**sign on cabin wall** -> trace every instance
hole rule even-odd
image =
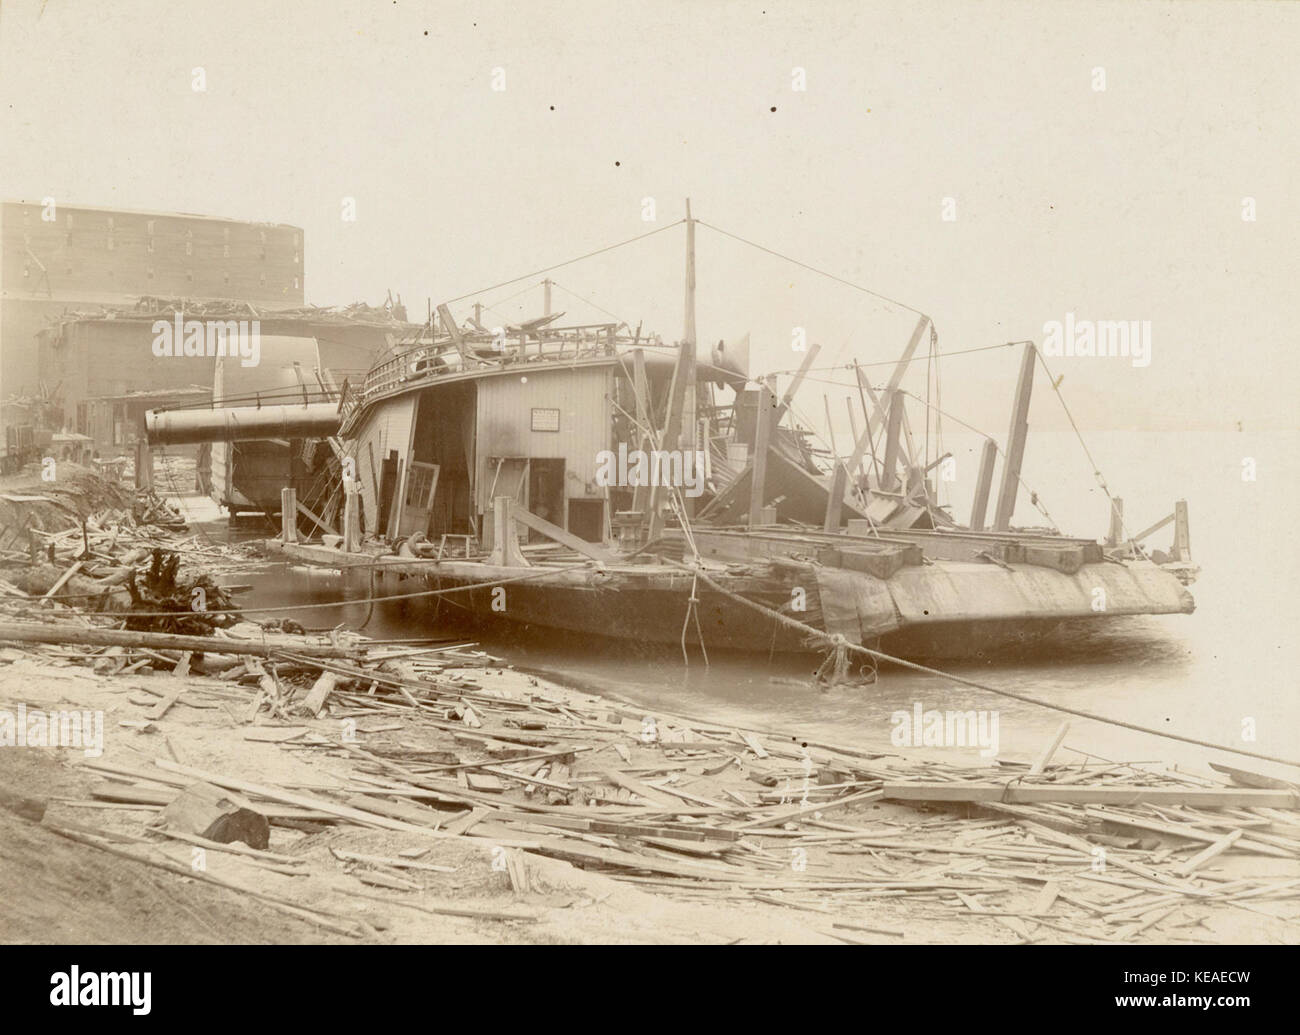
[[[560,432],[560,408],[531,408],[531,430],[535,432]]]

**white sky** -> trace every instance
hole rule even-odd
[[[380,302],[391,287],[419,320],[426,306],[679,220],[689,194],[697,217],[918,307],[933,317],[944,352],[1034,337],[1054,318],[1151,320],[1154,360],[1143,370],[1122,359],[1055,359],[1063,391],[1086,428],[1295,427],[1297,321],[1300,7],[1294,4],[1134,3],[593,2],[473,4],[120,0],[107,4],[3,0],[0,10],[0,197],[205,213],[303,226],[308,298],[315,303]],[[757,370],[794,368],[789,329],[800,324],[824,349],[818,364],[891,360],[904,346],[913,317],[699,229],[699,337],[702,345],[750,331]],[[682,228],[554,274],[559,284],[673,341],[682,334]],[[945,361],[944,407],[1003,438],[1017,357],[1007,350]],[[1060,413],[1040,378],[1032,424],[1060,428]],[[510,320],[541,313],[541,289],[496,308]],[[603,314],[557,290],[554,302],[576,320],[602,320]],[[809,385],[800,410],[820,415],[822,385]],[[342,197],[356,198],[357,222],[340,220]],[[658,222],[642,221],[642,198],[657,200]],[[1256,199],[1258,221],[1241,220],[1244,196]],[[956,199],[957,220],[940,220],[942,198]],[[806,69],[807,91],[791,90],[793,67]],[[205,69],[207,92],[191,89],[194,67]],[[506,90],[491,90],[493,68],[505,69]],[[1105,92],[1092,89],[1096,66],[1105,67]],[[528,285],[483,294],[488,304]]]

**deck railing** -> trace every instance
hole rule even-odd
[[[409,345],[395,355],[371,368],[355,398],[359,405],[417,382],[431,381],[456,374],[537,363],[562,363],[614,354],[617,345],[656,344],[618,333],[618,324],[594,324],[534,331],[462,334],[459,346],[449,336]]]

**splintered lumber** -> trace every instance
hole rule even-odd
[[[374,865],[442,873],[454,873],[458,871],[456,867],[424,863],[411,860],[371,855],[346,851],[331,847],[330,851],[338,859],[357,862],[368,865]]]
[[[254,849],[266,849],[269,843],[269,823],[267,818],[229,792],[207,783],[197,783],[185,789],[160,813],[159,822],[171,828],[219,843],[241,841]]]
[[[83,561],[77,561],[70,567],[54,582],[46,593],[42,596],[41,601],[44,602],[49,600],[54,597],[63,586],[75,575],[82,569]]]
[[[283,648],[273,643],[220,637],[211,637],[28,623],[0,623],[0,641],[88,646],[114,646],[268,657],[283,652]],[[311,645],[295,647],[296,651],[327,658],[349,658],[357,653],[354,649]]]
[[[300,711],[313,717],[318,716],[323,709],[327,698],[336,686],[340,678],[337,674],[325,670],[313,685],[309,693],[299,706]]]
[[[743,731],[737,731],[737,735],[744,743],[758,758],[763,759],[770,757],[768,752],[763,746],[756,736]]]
[[[179,687],[165,693],[161,700],[145,715],[148,720],[155,720],[163,718],[168,711],[184,691],[184,687]]]
[[[1200,852],[1175,869],[1176,873],[1185,876],[1228,849],[1241,838],[1243,833],[1242,829],[1236,829],[1208,846]]]
[[[743,830],[775,825],[817,813],[824,813],[843,806],[861,801],[876,800],[882,797],[882,792],[876,788],[838,799],[788,810],[756,820],[736,825],[733,830]]]
[[[1216,771],[1228,776],[1233,783],[1243,786],[1259,788],[1284,789],[1295,789],[1296,785],[1283,780],[1250,771],[1211,762],[1209,766]]]
[[[1048,880],[1044,884],[1030,909],[1031,913],[1037,915],[1047,915],[1060,893],[1059,883],[1054,880]]]
[[[1127,784],[1092,786],[1017,783],[965,782],[939,783],[906,781],[883,783],[883,795],[886,799],[906,801],[1044,803],[1121,805],[1154,804],[1181,805],[1216,808],[1235,807],[1267,807],[1296,809],[1300,804],[1300,797],[1293,791],[1246,788],[1197,788]]]
[[[38,822],[42,820],[47,806],[44,800],[31,798],[16,794],[0,787],[0,806],[24,818]]]
[[[616,770],[606,770],[604,775],[610,782],[631,792],[653,804],[676,810],[682,804],[680,799],[666,792],[650,786],[626,775]]]
[[[1070,727],[1070,723],[1068,720],[1061,723],[1052,739],[1036,759],[1028,771],[1028,775],[1034,776],[1042,773],[1062,742]]]
[[[179,765],[166,759],[156,758],[154,764],[166,771],[188,776],[199,780],[279,802],[325,813],[365,826],[378,827],[436,838],[449,836],[444,832],[367,812],[321,798],[299,794],[281,789],[235,778],[209,773],[190,767]],[[528,842],[513,843],[499,840],[495,843],[510,847],[517,847]]]

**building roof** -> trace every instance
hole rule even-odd
[[[272,227],[302,231],[303,228],[293,224],[235,218],[226,216],[214,216],[197,213],[129,208],[130,207],[81,204],[64,201],[58,201],[57,208],[85,212],[118,213],[143,216],[194,219],[257,226]],[[43,207],[42,200],[2,199],[0,205]]]

